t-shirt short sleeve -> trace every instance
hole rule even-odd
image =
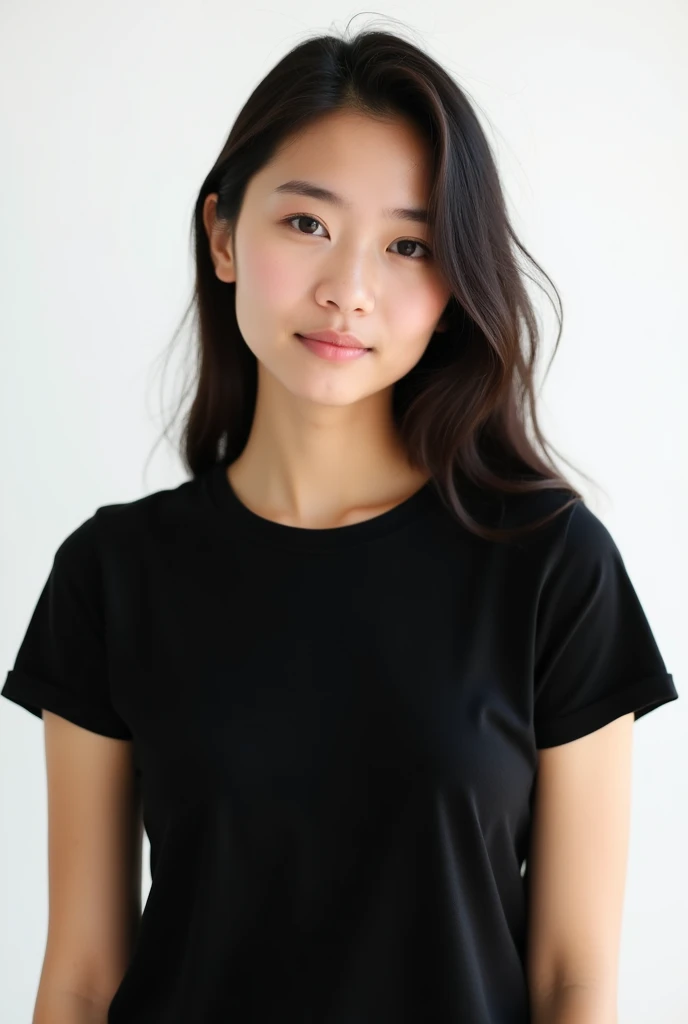
[[[580,500],[571,512],[561,553],[550,571],[541,590],[537,613],[534,678],[534,730],[537,749],[566,743],[600,728],[619,717],[634,711],[634,720],[679,697],[617,546],[604,523]]]
[[[76,528],[62,543],[55,554],[51,570],[32,614],[12,669],[8,673],[1,694],[40,718],[45,708],[82,727],[106,736],[123,739],[131,738],[131,731],[112,706],[109,691],[101,570],[98,555],[96,514]]]

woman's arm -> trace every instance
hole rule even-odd
[[[630,827],[633,717],[632,712],[579,739],[539,751],[538,779],[527,868],[530,888],[528,976],[533,1024],[616,1024],[617,974]]]
[[[42,978],[35,1007],[32,1024],[107,1024],[108,1011],[110,1000],[99,1003],[86,998],[76,993],[60,992],[50,988],[50,984]]]
[[[32,1024],[106,1024],[108,1006],[128,966],[141,914],[142,821],[139,797],[134,778],[133,742],[100,735],[43,710],[47,777],[49,909],[47,942]]]
[[[572,985],[556,988],[547,999],[537,1002],[533,1009],[532,1024],[618,1024],[616,989],[604,991],[583,986]]]

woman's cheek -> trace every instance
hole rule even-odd
[[[300,281],[298,261],[285,258],[284,250],[274,249],[256,249],[245,257],[244,264],[249,281],[251,291],[269,303],[281,304],[286,301],[291,304],[298,293],[295,291]]]
[[[426,335],[434,326],[442,311],[441,298],[433,289],[411,289],[407,288],[399,291],[394,302],[386,304],[390,318],[393,323],[393,333],[400,337],[420,337]]]

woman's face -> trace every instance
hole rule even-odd
[[[354,112],[338,112],[325,117],[283,145],[270,162],[249,181],[233,238],[212,229],[216,194],[207,197],[203,214],[217,276],[225,282],[236,282],[236,317],[244,340],[259,362],[259,372],[266,371],[293,395],[321,405],[346,405],[387,389],[414,367],[424,352],[451,296],[432,258],[432,238],[427,224],[385,214],[386,208],[426,208],[431,184],[429,160],[424,140],[405,122],[384,123]],[[295,335],[329,329],[355,334],[371,351],[356,359],[332,362],[314,353]],[[280,187],[293,180],[304,181],[342,196],[342,205],[317,197],[292,193]]]

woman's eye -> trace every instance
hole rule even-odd
[[[398,242],[394,243],[395,245],[419,247],[425,251],[425,255],[418,257],[412,257],[416,259],[421,258],[426,259],[430,257],[431,253],[427,246],[423,243],[412,239],[403,239]],[[398,253],[409,258],[410,258],[408,253]]]
[[[420,257],[415,256],[411,256],[407,253],[397,253],[408,259],[423,259],[430,258],[431,254],[429,247],[424,243],[411,239],[403,239],[391,244],[404,246],[419,247],[425,252],[425,255]],[[290,224],[295,221],[305,221],[314,224],[323,225],[317,219],[309,215],[300,214],[286,218],[284,222]],[[302,231],[298,228],[294,228],[300,233],[305,234],[315,234],[310,231]],[[318,238],[323,236],[314,236]]]
[[[286,219],[286,223],[290,223],[290,224],[294,221],[306,221],[311,223],[320,224],[316,219],[307,215],[295,215]],[[301,232],[299,233],[312,234],[312,232]]]

